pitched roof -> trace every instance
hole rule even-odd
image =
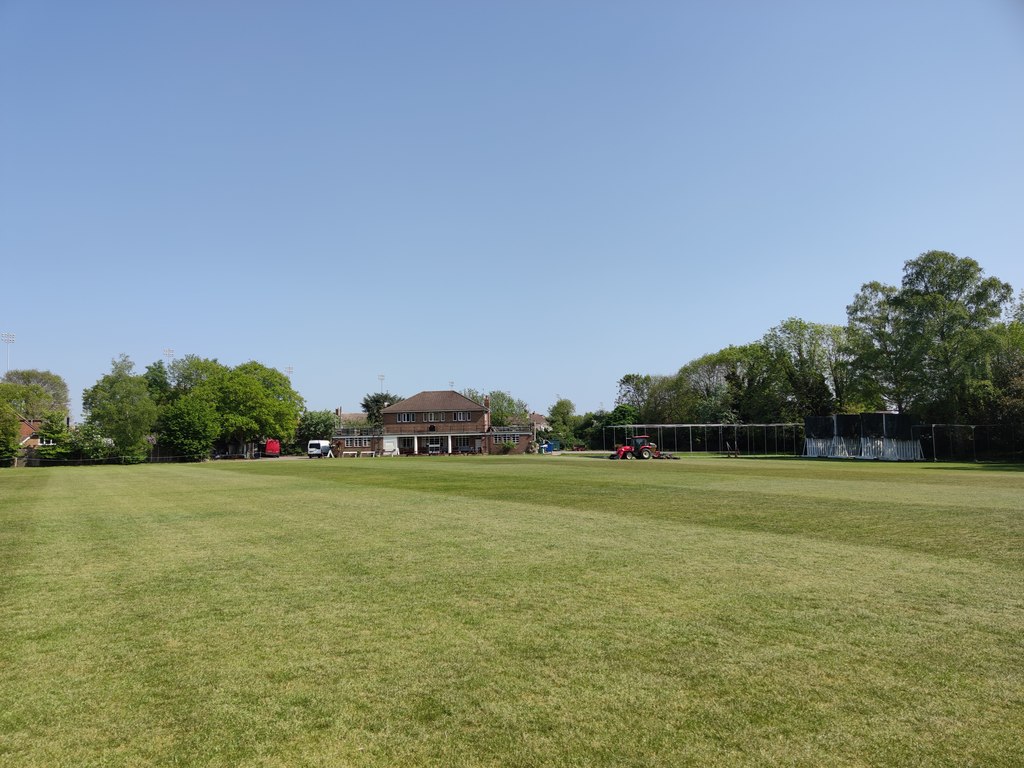
[[[382,409],[381,413],[416,412],[467,411],[474,411],[478,412],[486,410],[484,406],[454,391],[425,391]]]

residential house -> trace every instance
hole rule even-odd
[[[425,391],[382,409],[382,444],[385,451],[395,450],[402,455],[432,454],[524,453],[533,435],[532,425],[497,427],[491,425],[489,403],[480,404],[454,391]]]
[[[529,415],[535,439],[537,434],[537,433],[549,431],[550,427],[547,418],[543,415],[532,411]]]
[[[38,432],[43,425],[43,421],[39,419],[19,419],[19,446],[23,448],[35,448],[44,443],[39,437]],[[45,443],[52,444],[52,441]]]

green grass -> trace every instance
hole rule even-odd
[[[668,462],[617,462],[579,457],[454,457],[10,470],[0,472],[0,766],[337,766],[1023,765],[1024,756],[1024,472],[1012,467],[705,458]]]

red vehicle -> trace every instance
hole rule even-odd
[[[279,439],[268,439],[263,447],[262,454],[266,457],[279,457],[281,451]]]
[[[627,439],[626,443],[619,447],[616,452],[609,458],[622,459],[638,459],[667,458],[658,449],[656,444],[650,441],[650,436],[646,435],[639,435]]]

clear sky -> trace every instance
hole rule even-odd
[[[1024,289],[1024,4],[1015,0],[704,0],[411,0],[390,2],[218,0],[0,0],[0,331],[16,334],[0,364],[54,371],[67,380],[77,415],[81,396],[125,352],[141,371],[170,349],[237,364],[253,359],[285,371],[310,408],[356,410],[364,394],[383,388],[406,397],[426,389],[504,389],[542,413],[561,395],[582,411],[613,407],[617,380],[626,373],[669,374],[702,354],[755,340],[787,317],[844,324],[846,305],[867,280],[899,284],[903,262],[933,248],[975,258],[988,273]]]

